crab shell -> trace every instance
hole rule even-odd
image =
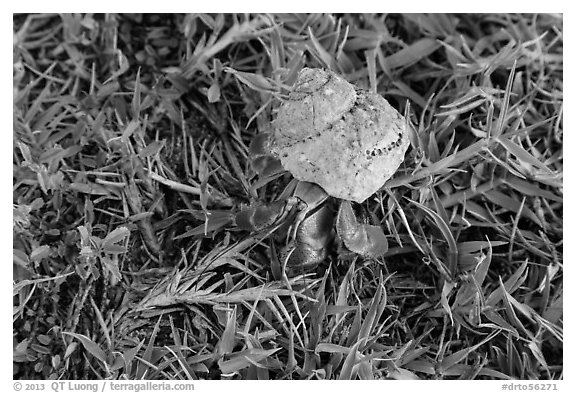
[[[274,125],[274,134],[271,146],[272,153],[280,159],[283,167],[299,180],[318,184],[331,196],[361,203],[378,190],[396,171],[402,162],[409,143],[405,120],[382,96],[357,88],[333,72],[307,68],[301,71],[288,99],[279,109]]]

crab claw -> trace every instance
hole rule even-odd
[[[327,247],[333,237],[332,224],[333,226],[333,214],[327,205],[323,205],[301,222],[297,229],[295,239],[282,252],[283,258],[287,258],[287,266],[290,268],[311,268],[316,266],[324,260],[327,254]]]
[[[372,225],[359,223],[352,209],[350,202],[345,200],[341,203],[338,214],[336,224],[337,232],[343,241],[345,246],[351,251],[366,257],[378,257],[383,256],[388,249],[388,245],[387,240],[381,227]]]

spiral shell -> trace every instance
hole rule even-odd
[[[280,108],[275,122],[272,152],[280,158],[283,167],[299,180],[318,184],[331,196],[361,203],[379,189],[396,171],[404,158],[409,142],[404,118],[382,96],[357,88],[332,72],[306,68],[301,71],[288,99]]]
[[[340,118],[354,106],[357,96],[354,86],[335,74],[324,72],[320,70],[306,68],[301,71],[289,97],[289,101],[284,104],[278,113],[276,124],[277,143],[288,145],[309,137],[313,137],[327,129],[335,120]]]

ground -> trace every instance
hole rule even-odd
[[[563,135],[563,23],[561,15],[464,14],[460,15],[271,14],[181,15],[171,14],[14,15],[13,243],[14,255],[13,374],[20,379],[563,379]],[[381,190],[354,209],[364,223],[382,227],[390,247],[382,257],[365,257],[347,250],[338,236],[326,246],[328,255],[316,269],[287,277],[279,257],[284,238],[269,228],[242,228],[235,223],[239,211],[282,203],[292,175],[284,172],[264,181],[251,164],[250,144],[258,134],[272,131],[275,114],[298,70],[305,66],[333,70],[357,86],[378,92],[409,119],[413,131],[403,165]]]

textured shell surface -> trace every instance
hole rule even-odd
[[[356,100],[357,96],[354,86],[350,84],[336,74],[314,69],[305,68],[300,72],[297,80],[289,96],[288,102],[283,105],[279,112],[275,123],[276,127],[276,137],[279,144],[290,144],[300,141],[304,138],[313,137],[330,127],[334,120],[340,118],[352,108]]]
[[[358,202],[362,202],[383,186],[386,181],[394,174],[402,162],[409,143],[405,119],[380,95],[358,88],[332,72],[307,68],[301,71],[288,99],[281,106],[274,124],[274,136],[271,151],[280,158],[283,167],[299,180],[318,184],[331,196]]]

